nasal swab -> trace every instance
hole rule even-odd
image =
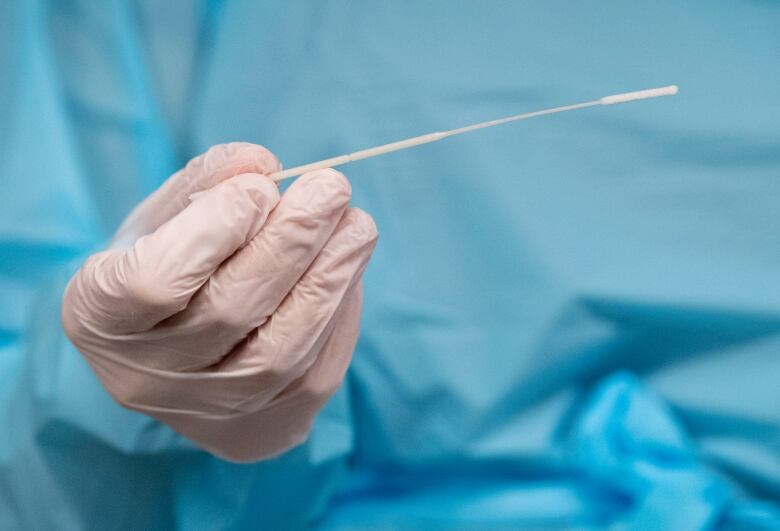
[[[628,102],[664,96],[671,96],[678,93],[678,88],[675,84],[665,87],[618,94],[603,97],[597,100],[531,112],[483,122],[442,132],[435,132],[381,145],[299,166],[271,174],[270,178],[277,181],[303,174],[310,171],[332,167],[436,141],[452,136],[516,121],[557,113],[601,105],[608,105]]]

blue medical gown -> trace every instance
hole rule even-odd
[[[780,234],[780,4],[768,1],[402,2],[121,2],[31,0],[0,5],[0,479],[0,528],[55,529],[440,529],[780,529]],[[128,211],[185,161],[214,143],[241,140],[266,144],[289,166],[421,133],[529,110],[671,83],[682,87],[676,98],[594,109],[498,128],[347,166],[356,204],[374,215],[382,238],[367,273],[362,333],[347,382],[319,417],[309,442],[273,461],[239,466],[211,457],[155,421],[114,404],[59,328],[59,302],[64,284],[85,256],[101,248]]]

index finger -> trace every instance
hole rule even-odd
[[[181,212],[150,234],[140,237],[128,251],[114,251],[85,266],[75,280],[85,283],[81,291],[90,294],[90,303],[94,310],[91,314],[101,316],[109,330],[116,332],[136,332],[146,330],[184,308],[193,294],[223,262],[259,232],[279,198],[278,187],[267,176],[254,174],[244,174],[223,182],[200,196]]]

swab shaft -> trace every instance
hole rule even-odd
[[[315,170],[333,167],[352,162],[437,141],[444,138],[494,126],[541,116],[601,105],[608,105],[677,94],[678,90],[676,85],[671,86],[613,95],[603,97],[597,100],[531,112],[483,122],[442,132],[435,132],[377,146],[299,166],[271,174],[270,176],[275,182]]]
[[[401,150],[439,140],[449,135],[449,133],[443,132],[435,132],[385,144],[343,155],[299,166],[271,174],[270,176],[274,181],[278,181],[312,171],[320,169],[328,168],[372,157],[383,154]]]
[[[488,121],[459,128],[443,133],[446,136],[451,136],[499,125],[511,122],[523,120],[545,115],[558,113],[600,105],[602,104],[600,100],[593,101],[570,105],[547,109],[526,113]]]

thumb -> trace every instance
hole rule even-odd
[[[243,142],[235,142],[214,145],[206,152],[194,158],[183,168],[174,174],[154,192],[134,209],[119,228],[111,243],[111,248],[127,248],[141,236],[151,233],[187,207],[192,194],[208,190],[223,181],[240,174],[253,173],[266,175],[280,170],[282,166],[276,157],[267,149],[259,145]]]

